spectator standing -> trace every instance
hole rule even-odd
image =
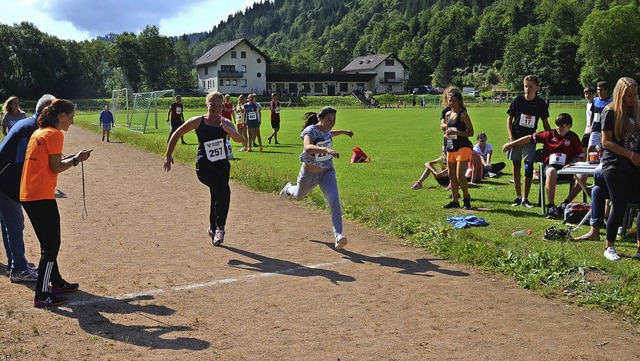
[[[2,231],[3,242],[8,260],[7,265],[9,278],[13,282],[35,282],[37,278],[37,269],[31,267],[26,259],[23,233],[24,229],[24,216],[20,200],[20,183],[28,142],[34,131],[38,129],[37,118],[44,108],[52,103],[55,97],[47,93],[39,99],[33,116],[18,121],[10,130],[0,146],[0,205],[0,227]]]
[[[584,134],[582,140],[582,144],[584,149],[588,149],[589,145],[589,140],[591,132],[592,110],[594,95],[594,91],[592,87],[584,87],[584,97],[587,102],[586,107],[586,122]]]
[[[166,142],[168,142],[174,132],[185,122],[184,117],[184,108],[182,103],[182,99],[180,95],[175,96],[175,102],[171,104],[170,109],[169,107],[167,118],[167,122],[171,121],[171,128],[169,136]],[[181,144],[187,144],[182,136],[181,140]]]
[[[601,117],[603,109],[613,100],[609,94],[609,87],[607,81],[601,81],[597,83],[597,91],[598,97],[593,99],[591,110],[591,129],[588,147],[588,152],[592,152],[596,151],[598,146],[601,146],[602,142],[601,131],[602,128],[601,123]]]
[[[10,96],[4,103],[2,108],[4,115],[2,121],[2,131],[5,136],[12,126],[22,119],[26,118],[26,114],[20,107],[19,99],[15,96]]]
[[[79,284],[66,282],[60,274],[58,266],[57,257],[61,242],[60,217],[55,197],[55,190],[58,174],[75,166],[89,158],[91,150],[82,150],[72,157],[63,159],[62,154],[64,139],[63,131],[67,131],[73,123],[76,105],[67,100],[57,99],[44,109],[38,118],[37,123],[39,127],[32,135],[28,144],[20,185],[20,200],[30,220],[39,242],[41,250],[41,256],[38,268],[38,275],[35,289],[34,306],[39,307],[57,306],[63,303],[67,299],[58,295],[78,290]]]
[[[509,142],[512,142],[524,136],[535,134],[539,120],[542,120],[544,129],[551,130],[548,120],[548,105],[542,98],[538,97],[537,93],[540,87],[540,81],[536,75],[526,75],[523,80],[524,95],[517,95],[511,103],[508,112],[507,124],[506,124]],[[516,198],[511,206],[524,206],[528,208],[533,208],[533,205],[529,202],[528,197],[532,183],[534,167],[535,147],[535,143],[527,143],[508,148],[507,158],[512,161],[513,167],[513,175]],[[523,198],[521,179],[521,167],[524,159],[524,196]]]
[[[280,102],[277,98],[277,94],[273,93],[272,98],[270,102],[271,124],[273,130],[272,134],[268,138],[268,142],[270,145],[273,137],[275,144],[280,144],[278,141],[277,135],[280,128],[280,115],[281,107]]]
[[[102,141],[104,141],[106,136],[107,142],[110,142],[110,131],[114,125],[114,119],[113,115],[109,109],[109,105],[105,105],[104,110],[100,113],[99,120],[101,125],[102,131]]]
[[[619,227],[628,203],[630,199],[638,199],[638,184],[640,180],[639,170],[640,164],[640,103],[638,99],[638,84],[633,78],[623,77],[618,80],[613,92],[613,101],[606,106],[602,114],[602,142],[604,149],[602,161],[602,175],[608,189],[611,202],[611,208],[606,227],[606,241],[604,255],[606,259],[617,262],[620,258],[615,249],[614,245]],[[640,240],[635,258],[640,260]]]

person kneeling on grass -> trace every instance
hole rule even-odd
[[[354,133],[350,130],[333,130],[336,120],[337,109],[326,105],[319,113],[310,112],[305,114],[305,121],[301,135],[304,145],[303,152],[299,155],[302,163],[297,180],[297,184],[287,183],[279,194],[281,198],[292,196],[298,200],[302,199],[319,185],[329,205],[335,239],[335,249],[340,250],[347,244],[347,237],[343,235],[342,215],[335,170],[333,166],[333,158],[338,158],[340,154],[333,149],[332,137],[343,134],[352,137]]]
[[[575,177],[577,182],[572,187],[569,195],[562,203],[569,203],[582,189],[580,185],[586,181],[587,175],[558,175],[557,171],[573,163],[584,159],[584,153],[581,140],[576,133],[570,131],[573,122],[571,116],[566,113],[561,113],[555,118],[556,129],[547,131],[538,132],[531,135],[527,135],[506,144],[501,148],[505,152],[514,147],[520,145],[532,143],[541,143],[544,145],[542,158],[544,165],[544,170],[546,178],[545,190],[546,190],[548,203],[547,218],[556,218],[560,216],[561,207],[555,207],[555,190],[558,179],[570,180]]]

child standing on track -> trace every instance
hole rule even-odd
[[[330,208],[332,222],[335,239],[335,249],[340,250],[347,244],[347,237],[342,234],[342,215],[335,170],[333,166],[333,157],[338,158],[340,154],[333,149],[332,137],[343,134],[352,137],[354,133],[350,130],[332,130],[335,124],[337,110],[327,105],[317,113],[311,112],[305,114],[305,123],[301,135],[304,145],[303,151],[300,156],[302,164],[297,180],[297,184],[287,183],[280,193],[281,197],[293,196],[298,200],[302,199],[316,187],[320,186]]]

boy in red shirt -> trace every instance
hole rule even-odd
[[[570,130],[572,126],[572,119],[570,115],[566,113],[562,113],[555,119],[556,129],[547,131],[538,132],[531,135],[527,135],[508,143],[503,146],[503,151],[507,151],[515,146],[532,143],[543,143],[543,148],[542,161],[545,165],[544,170],[546,177],[545,189],[546,189],[548,203],[547,218],[556,218],[560,215],[561,207],[556,207],[554,203],[555,197],[555,190],[558,179],[572,179],[572,175],[558,175],[557,171],[565,167],[570,164],[584,159],[584,153],[581,141],[578,135]],[[579,183],[583,183],[586,179],[587,175],[575,175],[577,182],[572,188],[570,193],[563,203],[569,203],[581,190]]]

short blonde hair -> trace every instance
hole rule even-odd
[[[217,91],[215,91],[207,94],[206,99],[206,105],[208,105],[212,103],[214,99],[215,100],[218,99],[223,100],[223,94]]]

